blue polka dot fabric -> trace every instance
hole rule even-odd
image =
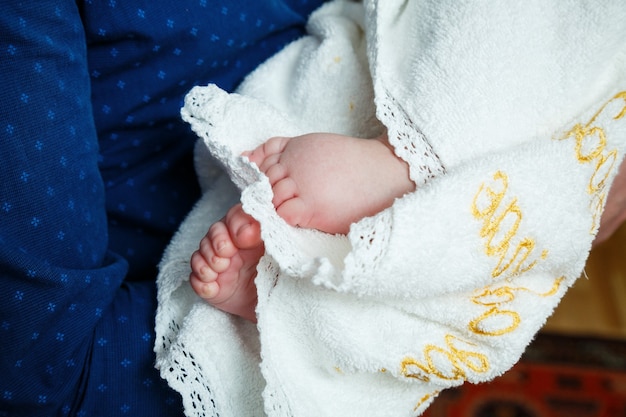
[[[179,117],[183,96],[192,86],[213,83],[232,91],[248,72],[302,33],[308,14],[320,5],[321,0],[226,1],[222,0],[175,0],[158,2],[105,0],[21,2],[10,0],[0,4],[0,292],[0,416],[182,416],[180,397],[167,387],[153,366],[156,265],[170,237],[199,195],[191,158],[195,136]]]

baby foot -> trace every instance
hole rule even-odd
[[[375,214],[392,205],[394,200],[415,189],[415,184],[409,179],[409,166],[395,155],[385,136],[375,139],[363,139],[327,133],[315,133],[292,138],[278,137],[272,138],[252,151],[245,154],[268,178],[273,190],[273,204],[279,214],[289,225],[316,229],[329,233],[347,234],[351,224]]]
[[[193,289],[198,295],[217,308],[226,312],[240,316],[252,322],[256,322],[255,310],[257,301],[257,294],[254,282],[256,274],[256,267],[265,250],[260,235],[260,227],[259,223],[243,211],[240,203],[229,210],[226,216],[220,221],[212,225],[205,236],[201,241],[198,250],[193,253],[190,263],[192,271],[190,275],[190,283]]]

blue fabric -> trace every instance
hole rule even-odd
[[[153,367],[153,359],[156,265],[166,244],[199,195],[191,157],[195,137],[179,117],[183,96],[194,85],[214,82],[231,91],[251,69],[301,34],[307,16],[322,0],[229,1],[221,0],[118,1],[114,0],[72,2],[63,0],[30,2],[8,1],[0,3],[0,249],[0,416],[157,416],[182,414],[180,397],[168,388]]]

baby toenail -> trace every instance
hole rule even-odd
[[[219,287],[215,282],[211,282],[205,286],[204,293],[204,298],[212,298],[216,296],[218,292],[219,288]]]

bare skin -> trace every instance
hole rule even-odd
[[[246,155],[269,177],[274,193],[274,204],[278,213],[291,225],[318,229],[331,233],[346,233],[351,223],[377,212],[391,205],[394,199],[414,189],[414,185],[408,178],[408,166],[394,155],[384,137],[369,141],[324,134],[314,134],[295,138],[273,138]],[[257,263],[264,252],[259,223],[242,210],[241,203],[231,208],[224,218],[211,227],[192,256],[190,282],[195,292],[216,307],[255,322],[256,292],[254,281]],[[626,168],[623,164],[611,188],[594,246],[606,241],[626,219]]]
[[[316,133],[292,138],[277,137],[270,139],[247,155],[269,179],[274,194],[273,203],[278,213],[289,225],[320,230],[329,233],[347,234],[351,224],[367,216],[371,216],[392,205],[395,199],[415,189],[415,185],[409,178],[409,166],[394,154],[385,137],[372,140],[367,140],[325,133]]]
[[[394,200],[415,189],[415,184],[409,179],[409,166],[394,154],[385,136],[375,139],[367,140],[331,134],[320,133],[291,138],[272,138],[246,155],[268,176],[274,195],[273,203],[278,213],[288,224],[305,228],[313,228],[330,233],[347,233],[351,224],[391,206]],[[254,281],[258,262],[263,253],[263,245],[260,236],[260,225],[237,204],[221,221],[213,224],[192,256],[190,282],[195,292],[209,303],[225,311],[255,322],[256,292]]]
[[[193,253],[190,263],[192,271],[190,275],[190,283],[194,291],[201,297],[217,308],[251,321],[256,322],[255,310],[257,299],[254,278],[256,274],[256,266],[264,252],[264,247],[260,235],[260,227],[259,223],[243,211],[241,204],[237,204],[229,210],[225,217],[210,227],[207,233],[201,241],[198,250]]]

